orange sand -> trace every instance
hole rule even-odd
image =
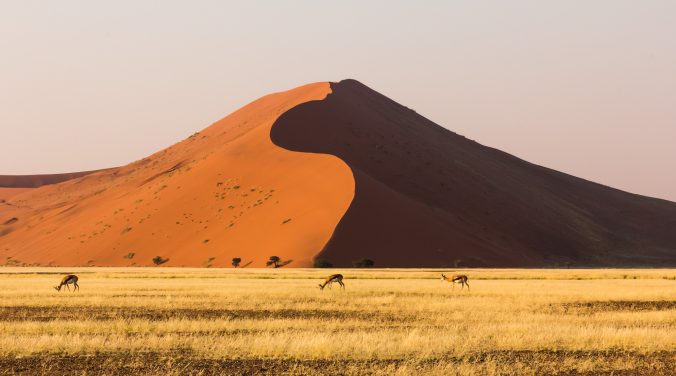
[[[261,268],[272,254],[293,262],[288,266],[310,266],[314,255],[321,251],[352,200],[354,193],[354,182],[350,168],[334,156],[287,151],[270,142],[270,128],[280,114],[303,102],[322,99],[330,93],[329,83],[316,83],[264,97],[244,107],[200,132],[152,156],[123,167],[97,172],[64,182],[5,195],[9,202],[0,207],[0,264],[79,265],[105,265],[109,266],[152,265],[152,257],[159,256],[169,259],[167,266],[228,266],[233,257],[242,257],[242,263]],[[18,218],[11,225],[1,225],[10,218]]]

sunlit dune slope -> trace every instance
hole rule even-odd
[[[169,260],[163,266],[227,266],[233,257],[242,257],[242,265],[263,266],[270,255],[276,255],[286,261],[294,260],[287,266],[310,266],[314,255],[322,249],[353,198],[354,182],[350,168],[334,156],[294,152],[276,146],[270,142],[270,128],[280,114],[301,103],[325,98],[330,92],[329,83],[316,83],[261,98],[188,138],[147,158],[119,168],[91,173],[85,176],[20,192],[3,191],[7,197],[0,204],[0,264],[81,265],[152,265],[155,255]]]
[[[356,181],[355,198],[320,257],[344,267],[363,257],[373,259],[379,266],[551,266],[676,265],[676,203],[630,194],[529,163],[498,150],[483,146],[441,127],[354,80],[332,83],[332,94],[322,101],[304,103],[283,114],[272,129],[272,141],[286,149],[335,155],[350,165]]]

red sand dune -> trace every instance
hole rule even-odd
[[[167,266],[227,266],[233,256],[260,268],[271,254],[292,261],[288,267],[310,266],[314,257],[329,259],[335,266],[348,266],[360,257],[374,259],[377,266],[607,266],[676,266],[676,203],[634,195],[537,166],[455,134],[351,79],[337,83],[317,83],[261,98],[184,141],[128,166],[96,172],[59,183],[21,191],[0,188],[0,263],[54,265],[151,265],[153,256],[168,258]]]
[[[352,200],[354,189],[352,175],[347,165],[334,156],[293,152],[274,146],[269,139],[270,128],[280,114],[305,101],[323,99],[330,91],[329,83],[318,83],[261,98],[202,131],[152,156],[123,167],[94,173],[57,184],[44,186],[12,196],[0,205],[0,263],[10,264],[71,265],[152,265],[152,257],[159,256],[169,260],[164,266],[226,266],[233,257],[242,257],[242,264],[261,267],[271,254],[293,262],[288,266],[310,266],[315,253],[321,250]],[[12,218],[18,219],[9,225],[1,224]]]

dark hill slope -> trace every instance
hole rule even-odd
[[[271,136],[274,143],[289,150],[333,154],[351,166],[355,180],[355,197],[327,245],[317,257],[330,259],[336,266],[348,266],[354,260],[364,257],[374,259],[378,266],[399,267],[428,266],[617,266],[676,266],[676,203],[628,193],[532,164],[495,149],[487,147],[449,131],[354,80],[331,84],[332,93],[325,100],[306,102],[284,113],[272,127]]]
[[[96,170],[92,171],[88,171],[70,173],[52,174],[26,175],[0,175],[0,187],[13,188],[35,188],[51,184],[55,184],[85,176],[97,172],[106,170]]]

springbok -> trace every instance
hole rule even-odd
[[[79,286],[77,282],[79,278],[75,275],[71,274],[63,277],[59,285],[54,287],[57,291],[60,291],[63,286],[65,285],[70,292],[69,284],[73,284],[74,288],[73,293],[77,290],[79,290]]]
[[[458,283],[462,285],[461,290],[466,285],[468,288],[468,292],[469,290],[468,277],[465,275],[452,275],[451,277],[447,277],[443,274],[441,274],[441,282],[445,281],[450,282],[453,284],[453,290],[454,288],[456,283]]]
[[[327,277],[326,278],[323,284],[319,284],[320,290],[323,290],[325,286],[329,285],[330,287],[332,283],[336,282],[340,285],[343,290],[345,287],[344,283],[342,282],[343,278],[343,274],[335,274]]]

